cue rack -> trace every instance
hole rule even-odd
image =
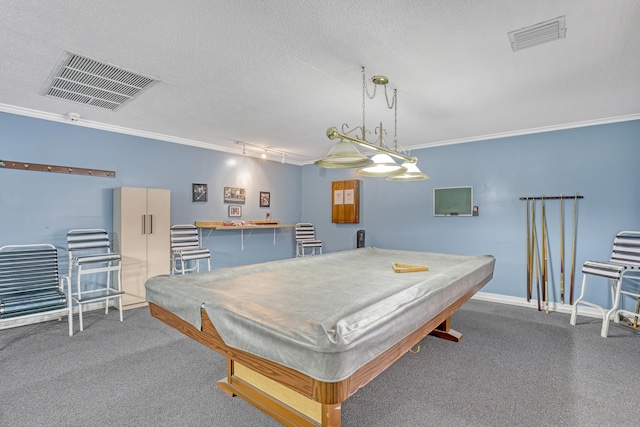
[[[547,201],[559,201],[557,211],[554,215],[559,215],[558,229],[559,239],[560,274],[559,278],[560,294],[560,303],[565,304],[565,222],[564,199],[573,200],[573,216],[569,289],[569,304],[573,304],[573,299],[575,283],[575,262],[577,231],[577,223],[578,201],[582,196],[575,193],[574,195],[519,197],[526,202],[526,288],[527,302],[533,298],[534,283],[537,297],[538,311],[542,311],[543,304],[546,313],[549,313],[549,301],[551,297],[549,290],[549,282],[555,283],[551,273],[553,264],[551,256],[551,240],[549,235]],[[539,214],[535,211],[539,209]]]

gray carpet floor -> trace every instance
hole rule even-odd
[[[346,401],[342,408],[342,426],[640,426],[640,406],[635,399],[640,382],[640,331],[612,324],[609,339],[599,337],[601,321],[580,316],[576,327],[569,326],[569,314],[555,313],[545,314],[534,310],[480,301],[470,301],[452,317],[453,327],[465,336],[459,344],[430,337],[425,338],[418,353],[409,353]],[[225,376],[226,364],[224,358],[151,317],[146,308],[125,311],[125,321],[120,323],[114,310],[107,315],[99,311],[86,313],[84,330],[68,338],[66,320],[48,322],[0,331],[0,426],[279,426],[277,422],[240,399],[230,397],[216,388],[216,381]]]

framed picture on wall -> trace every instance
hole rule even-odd
[[[262,192],[261,190],[260,195],[260,207],[270,207],[270,192]]]
[[[229,217],[241,217],[242,213],[242,207],[240,206],[229,206]]]
[[[224,187],[224,201],[230,203],[236,203],[245,204],[245,197],[246,191],[244,188],[234,187]]]
[[[193,183],[192,186],[192,202],[207,202],[208,193],[207,184]]]

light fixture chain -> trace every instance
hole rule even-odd
[[[397,151],[397,145],[398,147],[397,138],[397,91],[398,90],[394,89],[393,101],[394,111],[394,151]],[[386,86],[385,88],[385,96],[386,94]]]
[[[366,100],[367,96],[370,100],[374,99],[376,95],[377,86],[378,85],[374,84],[373,94],[370,94],[366,82],[365,66],[361,67],[362,75],[362,88],[363,86],[362,93],[362,139],[366,142],[366,119],[365,114]]]
[[[362,67],[362,71],[363,89],[363,99],[364,97],[364,93],[366,93],[369,98],[370,99],[374,99],[376,95],[377,85],[374,84],[373,94],[370,94],[368,90],[368,86],[366,84],[365,67]]]
[[[362,101],[362,139],[366,141],[365,128],[365,103],[366,97],[365,99],[366,85],[364,67],[362,67],[362,80],[363,84]]]
[[[393,102],[389,103],[389,99],[387,94],[386,85],[384,87],[385,93],[385,97],[388,109],[393,109],[395,105],[397,98],[397,91],[398,90],[394,89],[394,96],[392,97],[392,101]]]

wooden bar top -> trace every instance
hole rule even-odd
[[[276,220],[257,220],[253,221],[237,221],[238,225],[227,223],[231,223],[234,221],[196,221],[194,225],[198,228],[202,228],[220,230],[230,230],[253,229],[265,229],[288,228],[295,228],[295,224],[280,224],[280,222]]]

